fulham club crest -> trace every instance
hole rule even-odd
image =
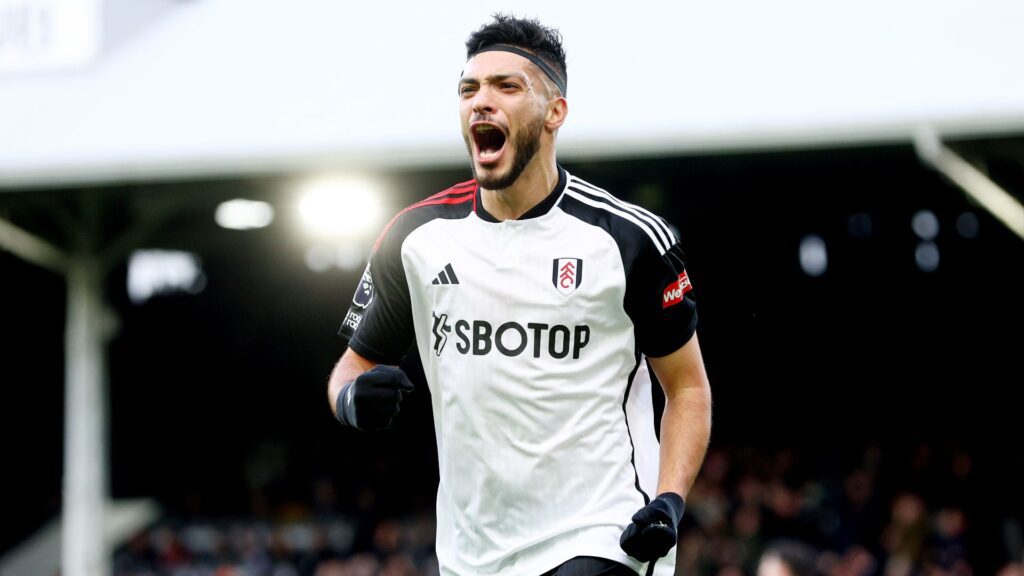
[[[557,290],[564,295],[568,295],[576,290],[582,282],[582,259],[576,258],[555,258],[553,262],[552,283]]]

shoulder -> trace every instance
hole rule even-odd
[[[603,228],[607,232],[620,244],[620,249],[627,245],[633,248],[638,252],[647,247],[653,248],[660,255],[664,255],[678,241],[667,223],[660,217],[646,209],[618,198],[613,194],[578,177],[570,174],[567,179],[566,190],[560,206],[563,211],[590,224]]]
[[[399,245],[412,231],[426,223],[439,218],[449,219],[466,217],[474,208],[477,183],[475,179],[457,184],[406,207],[400,211],[390,220],[376,240],[374,247],[374,253],[384,244]]]

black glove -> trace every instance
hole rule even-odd
[[[390,426],[393,418],[399,411],[403,392],[408,393],[414,391],[414,386],[400,369],[385,365],[377,365],[344,386],[336,401],[336,414],[339,421],[360,430],[373,431],[385,429]]]
[[[685,504],[681,496],[672,492],[667,492],[660,495],[633,515],[631,524],[627,526],[620,538],[620,547],[630,556],[642,562],[647,562],[665,556],[677,542],[677,529],[685,508]]]

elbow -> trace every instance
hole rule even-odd
[[[328,378],[326,390],[327,400],[331,410],[336,416],[336,400],[344,384],[344,380],[342,374],[342,360],[339,360],[333,368]]]

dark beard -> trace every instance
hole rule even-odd
[[[514,156],[512,164],[508,172],[503,176],[498,175],[490,178],[483,178],[476,173],[476,165],[472,157],[472,151],[470,147],[471,165],[475,178],[481,187],[488,190],[503,190],[512,186],[538,151],[540,146],[540,142],[544,121],[543,117],[538,117],[536,121],[524,127],[523,131],[514,138],[512,149]]]

